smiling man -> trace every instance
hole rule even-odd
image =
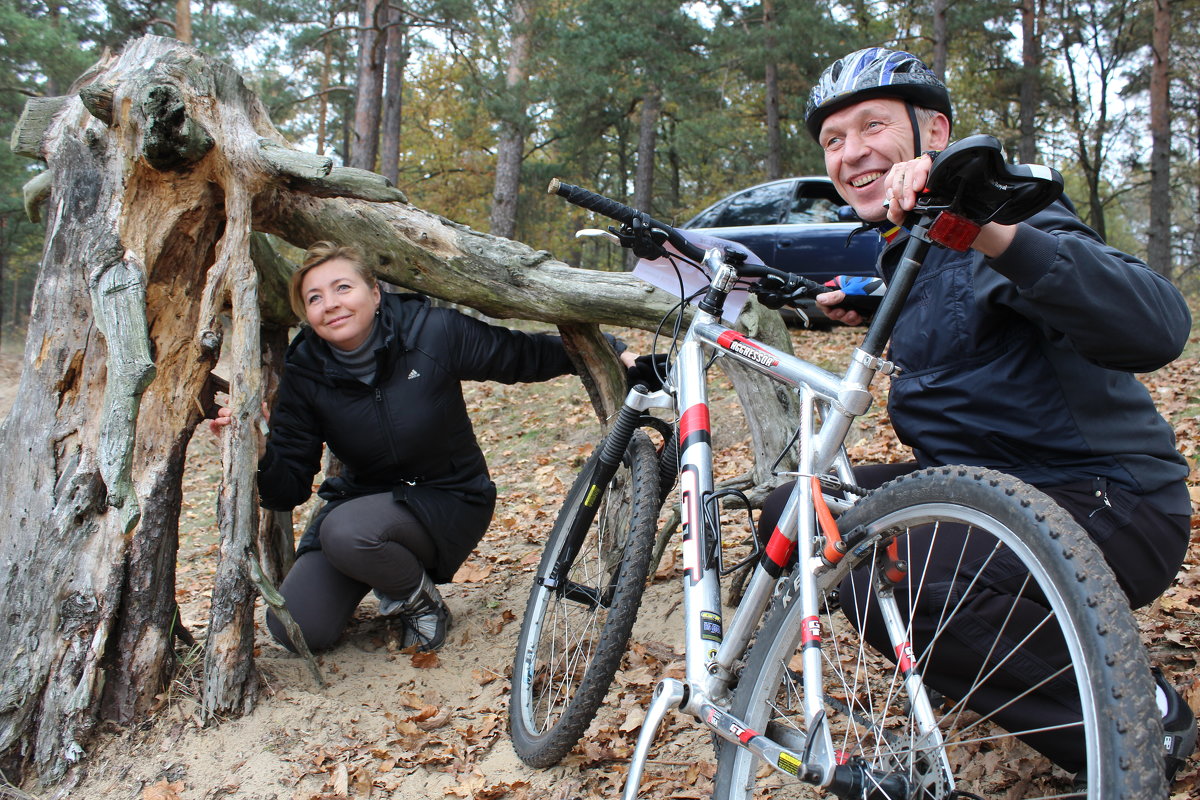
[[[1171,584],[1188,546],[1191,506],[1185,480],[1190,467],[1176,449],[1173,432],[1134,373],[1158,369],[1178,356],[1190,333],[1190,313],[1178,289],[1139,260],[1108,246],[1061,200],[1018,225],[986,224],[968,251],[932,250],[894,328],[889,355],[900,369],[891,386],[888,411],[899,438],[913,449],[914,463],[856,468],[858,483],[869,488],[909,470],[951,464],[981,466],[1005,472],[1036,486],[1065,508],[1099,545],[1134,608],[1150,603]],[[950,142],[953,115],[948,88],[912,53],[869,47],[831,63],[810,92],[805,125],[823,150],[827,172],[846,201],[887,240],[877,265],[887,281],[903,250],[905,215],[913,209],[938,152]],[[1052,727],[1079,713],[1035,688],[1040,677],[1022,669],[1006,669],[1008,696],[967,703],[1013,730],[1051,730],[1026,740],[1070,772],[1084,768],[1083,736]],[[1155,673],[1165,730],[1166,772],[1170,779],[1196,746],[1195,718],[1168,681]],[[952,625],[937,654],[924,668],[926,682],[952,696],[956,674],[974,674],[989,655]],[[830,317],[854,325],[862,320],[857,312],[838,308],[846,295],[836,290],[818,297]],[[870,619],[871,598],[842,588],[843,607],[852,619]],[[766,502],[759,530],[771,531],[787,495],[786,486]],[[886,653],[888,640],[868,623],[863,635]],[[938,625],[912,612],[914,631]],[[935,557],[912,555],[912,563],[935,563]],[[966,621],[993,627],[998,621],[982,618]]]

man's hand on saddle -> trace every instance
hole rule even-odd
[[[915,209],[918,197],[925,190],[933,161],[931,155],[923,154],[919,158],[894,164],[884,179],[886,187],[884,204],[887,209],[887,219],[897,225],[904,225],[907,214]],[[990,222],[984,225],[971,247],[990,258],[999,256],[1009,247],[1016,233],[1017,226]]]

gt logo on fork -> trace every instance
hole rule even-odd
[[[802,627],[801,637],[803,646],[819,646],[821,639],[821,626],[819,618],[815,616],[805,618],[801,623]]]

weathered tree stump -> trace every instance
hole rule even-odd
[[[88,735],[100,717],[128,723],[147,710],[172,673],[174,639],[180,624],[175,599],[175,564],[184,456],[191,434],[212,401],[211,370],[223,346],[235,367],[229,383],[234,421],[226,439],[219,509],[222,542],[206,642],[203,705],[209,715],[237,714],[251,707],[256,693],[251,653],[253,590],[247,559],[259,552],[267,574],[277,579],[291,554],[275,520],[260,521],[254,486],[258,410],[279,366],[280,329],[290,322],[283,286],[287,269],[252,233],[272,233],[301,248],[321,238],[358,243],[385,280],[503,318],[519,317],[559,324],[574,347],[598,412],[614,408],[623,390],[620,372],[595,331],[596,323],[655,328],[675,299],[625,275],[574,269],[524,245],[476,232],[414,207],[380,176],[290,149],[235,71],[174,40],[144,36],[89,70],[66,97],[32,100],[13,135],[14,151],[45,161],[49,169],[26,186],[26,208],[45,217],[47,232],[17,399],[0,432],[6,462],[0,478],[0,609],[0,767],[10,780],[55,781],[83,756]],[[755,406],[755,451],[776,453],[791,432],[778,423],[787,403]],[[227,309],[233,324],[227,338],[220,317]],[[773,339],[787,341],[780,324]]]

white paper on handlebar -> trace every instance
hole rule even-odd
[[[681,283],[686,296],[697,295],[690,301],[694,305],[698,303],[710,281],[710,276],[706,276],[701,269],[680,256],[669,242],[663,246],[677,256],[673,262],[665,257],[653,260],[639,259],[633,271],[633,275],[675,296],[679,296]],[[694,245],[706,250],[718,246],[726,250],[745,253],[745,264],[764,265],[763,261],[745,246],[738,243],[703,234],[679,229],[680,234]],[[748,297],[748,291],[740,288],[729,293],[722,308],[722,317],[730,326],[735,322]],[[750,278],[743,281],[753,282]]]

